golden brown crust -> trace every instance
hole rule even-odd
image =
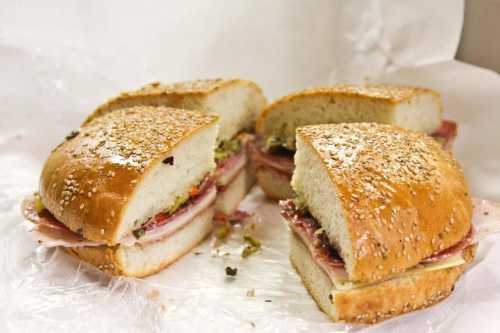
[[[172,149],[201,129],[214,124],[217,120],[216,116],[203,115],[199,112],[160,107],[135,107],[114,112],[101,117],[81,128],[76,136],[67,139],[52,152],[45,163],[40,180],[40,193],[43,204],[58,220],[86,239],[105,242],[112,245],[117,243],[117,231],[129,199],[149,169],[164,159]]]
[[[280,109],[285,105],[293,101],[304,98],[308,98],[312,96],[328,96],[332,97],[347,96],[360,98],[394,104],[402,102],[416,95],[424,93],[429,93],[435,95],[440,99],[439,93],[433,90],[426,88],[400,85],[378,84],[353,85],[345,84],[339,84],[337,85],[312,88],[293,93],[285,96],[273,102],[265,109],[261,113],[257,118],[256,127],[257,133],[262,133],[266,119],[272,113]]]
[[[447,297],[453,290],[456,282],[466,268],[466,263],[460,266],[414,274],[398,279],[382,282],[375,287],[371,286],[346,292],[337,292],[332,299],[337,311],[337,321],[361,323],[374,323],[402,314],[431,306]],[[464,257],[469,263],[472,259],[475,252],[475,245],[464,250]]]
[[[90,247],[62,247],[66,252],[75,256],[79,259],[84,261],[111,275],[126,275],[123,266],[122,266],[117,254],[120,245],[110,247],[106,246]]]
[[[329,299],[335,307],[335,315],[331,314],[331,309],[324,308],[319,299],[319,290],[315,290],[307,278],[302,275],[301,267],[296,264],[294,258],[290,258],[292,265],[301,277],[303,283],[311,296],[316,302],[319,308],[333,320],[339,322],[366,324],[372,324],[409,312],[428,307],[446,298],[453,290],[456,282],[474,257],[476,249],[475,245],[465,249],[462,255],[466,262],[459,266],[439,270],[419,272],[402,277],[398,277],[361,288],[343,291],[333,290]]]
[[[90,247],[62,248],[68,253],[96,267],[100,270],[110,275],[121,276],[138,277],[140,278],[152,275],[164,269],[174,263],[204,241],[209,235],[208,233],[207,235],[194,244],[183,252],[178,253],[174,259],[163,262],[156,266],[140,272],[134,273],[128,272],[122,263],[120,251],[126,251],[126,248],[120,245],[110,247],[106,246]]]
[[[136,105],[140,105],[169,106],[188,109],[199,109],[205,99],[213,93],[230,86],[237,85],[249,86],[257,90],[259,94],[263,96],[262,89],[255,83],[248,80],[215,78],[217,79],[209,79],[181,82],[170,84],[162,84],[159,82],[150,83],[135,91],[123,92],[118,96],[111,99],[99,107],[85,120],[85,124],[102,115],[110,111],[124,107],[125,102],[127,106]]]
[[[295,195],[293,190],[290,184],[291,177],[287,174],[281,172],[271,167],[259,166],[256,171],[256,175],[257,181],[259,185],[266,195],[268,197],[273,200],[277,201],[282,200],[289,198],[293,198]]]
[[[353,246],[352,251],[355,261],[350,278],[357,281],[376,281],[414,266],[423,259],[455,244],[465,237],[471,228],[472,204],[461,168],[449,152],[443,150],[437,142],[424,134],[393,126],[370,123],[306,126],[297,130],[297,134],[319,157],[338,193],[347,223],[348,232]]]

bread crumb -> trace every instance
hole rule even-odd
[[[158,300],[160,294],[158,289],[151,289],[146,295],[148,299],[154,301]]]

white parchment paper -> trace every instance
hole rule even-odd
[[[256,1],[220,2],[194,1],[172,2],[74,1],[59,2],[22,1],[3,3],[0,12],[0,227],[0,293],[0,331],[174,331],[181,332],[204,331],[323,332],[352,330],[414,332],[471,331],[480,319],[486,332],[500,327],[500,291],[499,246],[493,243],[488,256],[462,279],[452,296],[437,306],[371,327],[353,327],[333,324],[317,308],[288,262],[286,229],[280,220],[276,206],[265,200],[257,188],[241,207],[255,213],[244,229],[236,231],[216,254],[208,241],[163,272],[145,280],[115,278],[111,279],[65,255],[62,251],[37,248],[20,226],[19,201],[36,188],[42,163],[52,148],[97,105],[120,90],[135,87],[152,80],[172,81],[215,76],[239,76],[257,80],[271,99],[294,89],[331,82],[362,80],[400,82],[430,86],[442,92],[447,117],[460,123],[460,134],[454,149],[467,175],[474,195],[500,201],[499,131],[500,78],[494,73],[452,61],[460,34],[463,10],[463,1],[421,1],[417,2],[373,1]],[[262,252],[241,260],[242,235],[249,233],[263,243]],[[238,267],[237,278],[225,278],[225,266]]]

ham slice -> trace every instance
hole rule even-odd
[[[467,236],[456,244],[438,253],[432,255],[424,259],[419,263],[423,264],[437,262],[441,261],[462,252],[465,249],[472,244],[474,230],[472,226]]]
[[[457,125],[455,122],[447,120],[443,120],[440,127],[431,135],[433,137],[440,141],[445,149],[451,149],[452,144],[454,140],[457,135]]]
[[[216,189],[213,181],[207,179],[200,187],[200,193],[196,197],[192,198],[172,215],[168,215],[163,213],[158,214],[143,226],[145,232],[143,236],[138,239],[131,234],[123,238],[119,243],[124,246],[132,246],[136,244],[145,244],[159,240],[169,236],[189,223],[196,216],[204,211],[212,205],[216,196]],[[97,246],[106,245],[104,242],[100,242],[87,240],[78,234],[72,231],[58,220],[47,210],[37,213],[34,207],[34,196],[25,200],[22,205],[22,210],[24,215],[28,220],[27,227],[35,241],[48,247],[62,246],[67,247]]]
[[[289,223],[289,225],[292,230],[302,241],[307,247],[311,255],[315,261],[332,280],[347,279],[347,273],[344,267],[344,263],[335,250],[330,246],[324,233],[320,229],[319,223],[313,218],[308,216],[304,216],[298,213],[292,200],[285,200],[280,202],[282,210],[281,214]]]
[[[320,225],[313,217],[301,215],[296,209],[292,200],[285,200],[280,202],[282,216],[286,219],[293,232],[300,237],[303,242],[308,248],[315,261],[332,280],[340,278],[339,276],[347,277],[344,266],[344,262],[331,246],[324,234],[320,230]],[[419,264],[426,264],[439,262],[460,253],[468,247],[478,242],[487,236],[496,233],[500,233],[500,203],[495,203],[480,199],[473,199],[474,210],[471,230],[465,238],[453,246],[422,260]]]
[[[228,158],[217,163],[217,168],[215,172],[215,176],[216,182],[218,187],[222,188],[230,184],[238,175],[241,170],[245,167],[248,160],[247,154],[250,146],[255,139],[254,135],[247,133],[241,133],[237,135],[241,142],[242,148],[240,152]]]
[[[251,144],[249,148],[253,160],[255,161],[256,165],[260,165],[273,168],[286,174],[290,176],[293,174],[294,166],[293,153],[288,154],[273,154],[261,148],[256,144]]]
[[[225,186],[229,184],[239,173],[245,166],[247,162],[247,157],[245,151],[242,150],[241,152],[228,158],[228,159],[222,161],[217,164],[217,168],[215,172],[215,176],[217,184],[217,186]]]

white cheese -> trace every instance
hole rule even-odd
[[[389,278],[390,279],[413,274],[429,271],[439,270],[462,265],[465,261],[462,256],[462,253],[457,253],[457,254],[438,262],[431,263],[419,265],[406,271],[406,272],[394,276]],[[365,287],[377,283],[361,283],[349,281],[344,276],[340,275],[331,276],[332,282],[336,290],[348,290]]]

